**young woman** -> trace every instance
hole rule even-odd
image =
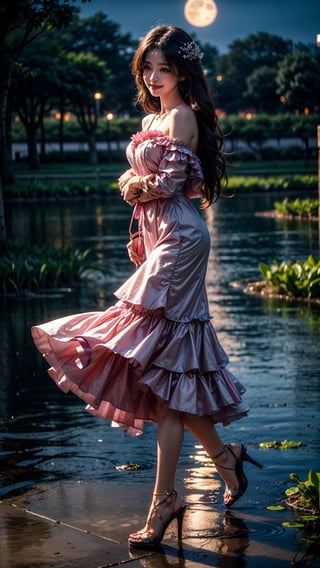
[[[219,196],[225,172],[221,133],[218,126],[214,103],[209,91],[201,64],[199,48],[187,33],[175,26],[158,26],[150,31],[141,42],[133,60],[132,71],[136,81],[139,103],[147,114],[143,120],[142,130],[133,136],[126,155],[131,166],[119,179],[120,192],[124,200],[134,207],[132,221],[138,225],[138,230],[131,235],[127,253],[138,269],[115,293],[118,302],[107,311],[73,315],[33,327],[32,332],[35,343],[50,365],[49,373],[63,391],[72,391],[88,403],[87,410],[97,416],[110,419],[124,427],[129,434],[142,433],[144,421],[156,421],[158,426],[157,471],[153,496],[144,529],[129,536],[129,545],[138,548],[151,547],[160,543],[169,524],[177,518],[179,539],[186,506],[183,498],[175,491],[175,475],[185,427],[191,432],[205,449],[226,484],[224,503],[228,508],[241,497],[247,488],[247,480],[243,470],[243,461],[249,461],[261,468],[248,454],[243,445],[223,444],[215,428],[216,423],[227,424],[246,415],[249,410],[241,398],[244,388],[227,369],[228,359],[216,336],[208,309],[205,280],[210,244],[208,231],[192,199],[201,198],[203,207],[209,207]]]

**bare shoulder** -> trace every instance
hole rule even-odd
[[[171,113],[172,117],[175,121],[182,121],[182,122],[186,120],[196,121],[195,114],[195,113],[191,106],[187,105],[188,104],[184,104],[172,109]]]
[[[191,107],[187,105],[182,105],[172,110],[170,114],[169,133],[171,137],[176,138],[182,140],[189,145],[194,149],[197,147],[198,137],[198,128],[195,113]]]

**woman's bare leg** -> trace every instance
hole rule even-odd
[[[210,458],[214,459],[215,456],[219,456],[214,461],[219,474],[229,489],[235,490],[239,489],[239,482],[234,468],[236,463],[235,457],[228,451],[223,451],[224,445],[219,436],[209,416],[198,416],[186,413],[184,413],[184,426],[188,429],[204,448]],[[241,451],[241,445],[232,445],[232,450],[237,457],[240,457]],[[232,469],[224,469],[224,467],[229,467]],[[224,498],[228,501],[228,495]],[[219,465],[223,466],[219,469]]]
[[[158,516],[154,508],[154,504],[164,501],[158,508],[164,522],[173,513],[184,505],[183,499],[178,495],[173,492],[175,485],[175,475],[183,441],[184,429],[182,414],[159,407],[157,414],[158,430],[157,455],[157,471],[155,484],[153,501],[151,504],[145,527],[140,531],[130,535],[130,540],[136,540],[141,541],[143,533],[151,537],[156,537],[160,534],[163,527],[163,522]]]
[[[184,434],[183,415],[180,413],[164,409],[159,411],[157,419],[158,421],[157,459],[157,475],[154,489],[155,493],[162,493],[174,490],[176,470],[182,446]]]

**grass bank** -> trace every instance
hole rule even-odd
[[[42,176],[46,174],[53,175],[89,174],[93,175],[99,172],[102,174],[117,174],[125,171],[128,167],[128,162],[124,159],[118,162],[111,162],[101,161],[98,165],[93,166],[83,161],[49,161],[40,165],[40,169],[30,171],[26,162],[22,161],[15,163],[14,168],[17,179],[21,176]],[[228,169],[228,176],[234,176],[259,173],[267,176],[284,174],[293,175],[298,174],[313,175],[317,175],[317,161],[311,159],[307,165],[304,160],[268,160],[258,161],[252,160],[238,161],[234,160]]]

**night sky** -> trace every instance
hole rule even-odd
[[[230,43],[236,39],[244,39],[251,33],[266,32],[281,36],[282,38],[309,44],[316,44],[316,35],[320,33],[320,0],[270,0],[266,1],[254,0],[215,0],[218,10],[218,15],[214,23],[207,27],[195,27],[188,23],[184,16],[184,0],[93,0],[89,3],[82,5],[78,2],[81,9],[81,17],[87,17],[99,11],[105,12],[108,18],[120,24],[122,33],[130,32],[133,38],[137,39],[146,33],[153,26],[159,24],[173,24],[182,27],[188,32],[193,32],[201,42],[208,42],[217,47],[220,53],[226,52]],[[199,0],[199,4],[205,0]]]

